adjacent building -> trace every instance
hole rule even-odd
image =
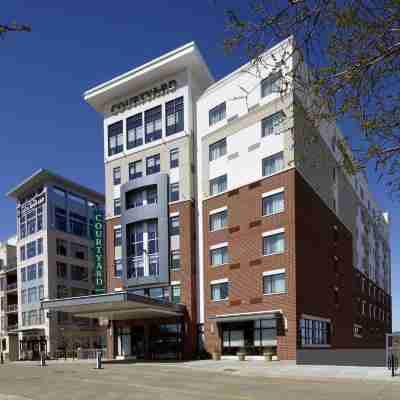
[[[16,331],[18,327],[18,322],[17,269],[16,246],[16,237],[14,236],[0,243],[0,350],[5,358],[13,361],[18,359],[18,341]]]
[[[350,174],[342,165],[351,163],[352,157],[340,131],[334,124],[317,125],[310,122],[306,110],[312,96],[300,90],[293,79],[294,56],[292,39],[287,39],[263,54],[263,68],[248,64],[215,82],[196,45],[190,43],[85,92],[85,100],[104,117],[104,155],[106,184],[107,294],[43,302],[43,306],[51,310],[69,311],[89,318],[102,318],[108,326],[108,357],[135,358],[193,357],[198,351],[217,352],[229,358],[241,350],[252,356],[260,356],[266,351],[275,353],[279,359],[309,362],[360,359],[359,348],[373,359],[375,350],[384,349],[384,334],[391,331],[391,275],[388,215],[382,212],[370,193],[363,173]]]
[[[96,279],[95,262],[96,258],[95,247],[95,218],[98,213],[104,213],[104,195],[53,173],[49,170],[41,169],[15,187],[7,194],[17,201],[17,231],[16,248],[17,266],[14,273],[15,296],[12,304],[15,309],[15,331],[18,335],[19,359],[34,359],[39,357],[41,350],[54,357],[57,352],[81,348],[92,348],[101,345],[101,333],[96,322],[83,319],[62,312],[50,313],[41,308],[40,301],[44,299],[84,296],[94,293]]]

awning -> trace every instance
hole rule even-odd
[[[243,321],[263,319],[277,319],[282,317],[282,310],[268,310],[270,311],[252,312],[246,313],[226,314],[211,316],[210,315],[209,319],[217,322],[230,322]]]
[[[145,319],[164,317],[182,316],[185,310],[185,306],[134,294],[125,291],[95,295],[59,299],[45,300],[41,300],[41,307],[50,311],[58,311],[71,313],[77,317],[94,318],[102,318],[112,320]]]

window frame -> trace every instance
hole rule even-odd
[[[226,119],[226,102],[224,101],[209,110],[209,125],[210,127],[225,119]]]
[[[141,112],[127,118],[126,123],[127,139],[126,137],[127,145],[127,150],[132,149],[143,145],[144,141],[143,117],[143,116]],[[130,133],[133,133],[134,139],[130,141]]]

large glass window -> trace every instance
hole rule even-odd
[[[262,137],[265,137],[274,134],[278,134],[279,132],[279,128],[285,117],[285,114],[281,111],[278,112],[262,120]]]
[[[152,204],[156,204],[158,200],[157,189],[157,185],[152,185],[143,188],[132,190],[126,193],[126,208],[129,209],[134,208],[141,207]]]
[[[120,121],[113,124],[108,127],[108,155],[111,156],[115,154],[117,154],[123,151],[123,121]]]
[[[171,169],[176,168],[179,166],[179,150],[178,148],[174,148],[170,150],[170,167]]]
[[[267,275],[263,276],[263,290],[264,294],[273,294],[282,293],[286,292],[286,274],[284,273],[279,273],[275,274]]]
[[[228,299],[229,295],[229,282],[221,282],[223,283],[219,283],[211,284],[211,299],[215,301]]]
[[[215,107],[209,111],[209,126],[211,126],[220,121],[226,118],[226,103],[224,102]]]
[[[113,184],[116,185],[120,185],[121,183],[121,167],[116,167],[114,168],[113,169]]]
[[[280,152],[274,155],[263,159],[262,162],[262,172],[263,176],[269,176],[282,170],[283,170],[283,152]]]
[[[179,199],[179,183],[177,182],[175,183],[171,183],[169,186],[169,201],[171,202],[178,201]]]
[[[62,262],[56,262],[57,272],[57,277],[61,279],[67,279],[68,277],[68,273],[67,264]]]
[[[175,216],[170,218],[169,233],[171,236],[180,234],[180,223],[179,216]]]
[[[71,233],[78,236],[85,237],[87,236],[87,218],[78,214],[74,212],[69,212],[69,217],[70,233]]]
[[[55,225],[56,229],[61,231],[66,232],[67,230],[67,217],[66,210],[64,209],[59,207],[55,207]]]
[[[280,93],[280,92],[282,88],[282,73],[281,71],[277,71],[272,73],[266,78],[262,80],[261,85],[261,97],[265,97],[266,96],[273,93]]]
[[[161,105],[145,111],[145,129],[146,143],[148,143],[162,138],[162,110]]]
[[[60,239],[56,239],[56,247],[57,255],[64,256],[68,256],[68,245],[67,241]]]
[[[284,211],[284,193],[282,192],[280,193],[279,193],[267,196],[262,199],[262,215],[267,216],[279,213]]]
[[[88,280],[88,268],[75,265],[71,265],[71,279],[76,281],[80,281],[87,282]]]
[[[139,160],[129,163],[129,178],[130,180],[134,180],[142,177],[143,171],[142,160]]]
[[[209,161],[212,161],[217,159],[227,154],[227,147],[226,138],[224,138],[214,143],[209,145]]]
[[[114,198],[114,215],[120,215],[121,213],[121,200],[120,198],[116,198],[115,200]]]
[[[284,233],[277,233],[279,234],[275,234],[267,236],[263,238],[263,254],[266,255],[270,255],[282,253],[285,251],[285,242]]]
[[[210,181],[210,195],[215,195],[223,192],[227,190],[227,174],[220,176],[211,180]]]
[[[142,112],[127,119],[127,149],[134,148],[143,145],[143,133]]]
[[[178,132],[184,130],[184,100],[182,96],[178,98],[173,100],[166,103],[165,107],[166,113],[166,135],[170,135]]]
[[[210,263],[212,266],[216,266],[225,264],[229,263],[229,259],[228,248],[226,245],[225,247],[221,247],[216,249],[211,249],[210,252]]]
[[[227,225],[228,214],[228,210],[224,210],[217,213],[211,214],[210,213],[209,220],[209,227],[210,231],[214,231],[222,229],[225,229]]]
[[[181,266],[181,262],[180,251],[178,250],[174,250],[170,252],[170,259],[171,257],[170,266],[170,270],[173,271],[180,270]]]
[[[304,318],[300,320],[300,331],[301,343],[303,346],[312,345],[330,345],[330,322],[314,319],[308,319]]]
[[[150,175],[152,174],[159,173],[160,171],[160,156],[158,153],[157,155],[151,156],[146,158],[146,175]]]
[[[39,255],[43,254],[43,238],[39,238],[37,241],[37,254]]]
[[[114,247],[117,247],[122,245],[122,228],[120,227],[118,228],[114,228]]]
[[[176,304],[181,302],[181,286],[178,284],[171,286],[171,302]]]
[[[27,229],[28,235],[35,233],[36,229],[36,214],[35,210],[34,210],[27,213]]]
[[[29,281],[37,279],[37,273],[36,264],[34,264],[27,267],[27,281]]]
[[[27,243],[26,247],[27,251],[27,259],[31,258],[36,256],[36,241],[32,241],[32,242]]]

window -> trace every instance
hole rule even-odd
[[[114,168],[113,169],[113,184],[116,185],[120,185],[121,183],[121,167],[116,167]]]
[[[150,157],[148,157],[146,159],[146,175],[150,175],[152,174],[159,173],[160,171],[160,155],[158,154]]]
[[[157,189],[157,185],[152,185],[127,192],[126,195],[126,210],[133,208],[141,207],[152,204],[157,204],[158,198]]]
[[[39,206],[37,209],[37,229],[38,231],[42,230],[43,226],[43,206]]]
[[[69,288],[64,285],[57,285],[57,298],[64,298],[69,297]]]
[[[214,143],[209,145],[209,161],[212,161],[217,159],[227,154],[227,147],[226,138],[224,138]]]
[[[214,231],[226,228],[227,224],[228,211],[227,209],[216,213],[210,214],[209,219],[209,227],[210,231]]]
[[[44,262],[40,261],[37,266],[38,268],[38,279],[42,278],[43,276],[43,263]]]
[[[122,278],[123,272],[123,268],[122,259],[115,259],[114,262],[114,276],[118,278]]]
[[[210,195],[215,195],[223,192],[227,190],[227,174],[220,176],[211,180],[210,181]]]
[[[171,236],[174,235],[179,235],[180,233],[180,223],[179,216],[175,216],[170,218],[170,232],[169,232]]]
[[[62,208],[58,207],[55,207],[55,223],[56,229],[61,231],[66,232],[67,230],[67,219],[66,210]]]
[[[35,233],[36,229],[36,214],[35,210],[31,211],[27,214],[27,227],[28,235]]]
[[[283,152],[280,152],[272,156],[266,158],[262,160],[262,172],[263,176],[269,176],[282,170],[283,168]]]
[[[228,247],[228,246],[218,248],[210,250],[210,262],[211,266],[216,266],[226,264],[229,262]]]
[[[75,265],[71,265],[71,279],[75,281],[80,281],[87,282],[88,280],[88,268]]]
[[[127,149],[131,149],[143,145],[143,131],[142,116],[142,112],[127,119]]]
[[[57,277],[63,279],[67,279],[68,274],[67,269],[67,264],[62,262],[58,262],[56,263],[57,269]]]
[[[262,215],[267,216],[279,213],[284,211],[284,193],[283,192],[279,193],[278,193],[264,197],[263,196],[262,203]]]
[[[264,294],[272,294],[285,293],[286,291],[286,276],[285,272],[275,273],[274,274],[271,270],[271,273],[264,273],[263,280],[263,290]]]
[[[177,168],[179,165],[179,150],[178,148],[174,148],[170,150],[170,168]]]
[[[21,240],[27,236],[26,217],[27,216],[21,215],[19,221],[19,234]]]
[[[32,241],[32,242],[27,243],[26,247],[27,251],[26,250],[27,255],[27,259],[31,258],[36,256],[36,241]]]
[[[161,139],[162,133],[162,110],[161,105],[145,111],[145,129],[146,143],[148,143],[156,140]]]
[[[71,256],[78,259],[83,260],[88,260],[88,248],[89,247],[74,243],[71,243]]]
[[[175,304],[177,304],[181,302],[181,288],[180,284],[176,284],[171,286],[171,302]]]
[[[113,124],[108,127],[108,155],[111,156],[119,153],[123,151],[123,121],[120,121]]]
[[[179,183],[171,183],[169,187],[169,193],[170,199],[169,197],[170,202],[178,201],[179,199]]]
[[[224,102],[215,107],[209,111],[209,126],[211,126],[220,121],[226,118],[226,103]]]
[[[21,276],[22,282],[25,282],[27,277],[26,276],[27,268],[25,267],[26,268],[21,268]]]
[[[87,218],[78,214],[74,212],[69,212],[69,217],[70,233],[71,233],[78,236],[85,237],[87,236]]]
[[[180,270],[181,266],[180,250],[174,250],[172,252],[171,250],[170,256],[171,260],[170,261],[170,270],[175,270],[173,271]]]
[[[211,281],[211,299],[215,301],[228,299],[229,295],[229,282],[213,283]]]
[[[300,321],[300,329],[301,343],[303,346],[312,345],[330,345],[330,322],[325,321],[321,320],[313,319],[302,318]]]
[[[21,261],[24,261],[26,258],[26,249],[24,245],[20,247],[20,257]]]
[[[36,263],[27,267],[27,281],[35,280],[37,277]]]
[[[68,250],[67,252],[68,245],[66,241],[61,239],[56,239],[56,249],[57,255],[63,256],[67,256],[68,254]]]
[[[28,290],[24,289],[22,290],[21,291],[21,303],[23,304],[27,304],[27,291]]]
[[[27,304],[29,304],[36,303],[38,299],[37,296],[37,287],[31,287],[33,288],[28,288]]]
[[[43,254],[43,238],[39,238],[37,241],[37,254],[39,255]]]
[[[114,247],[117,247],[122,245],[122,228],[120,227],[118,228],[114,228]]]
[[[271,255],[276,254],[283,253],[285,249],[285,244],[284,233],[278,233],[276,234],[275,234],[263,237],[263,254],[266,255]]]
[[[178,132],[184,130],[184,100],[182,96],[178,98],[173,100],[166,103],[165,107],[166,115],[166,134],[167,136]]]
[[[129,163],[129,178],[130,180],[134,180],[142,177],[142,160],[138,160],[131,163]]]
[[[278,112],[262,120],[262,137],[265,137],[274,134],[279,134],[279,128],[285,117],[285,114],[281,111]]]
[[[114,215],[120,215],[121,213],[121,200],[120,198],[116,198],[115,200],[114,198]]]
[[[361,338],[363,337],[362,332],[362,326],[354,324],[353,327],[353,336],[356,338]]]
[[[273,93],[280,93],[282,86],[282,73],[283,72],[279,71],[278,72],[274,72],[270,74],[267,78],[263,79],[261,83],[261,97],[265,97],[266,96]]]

